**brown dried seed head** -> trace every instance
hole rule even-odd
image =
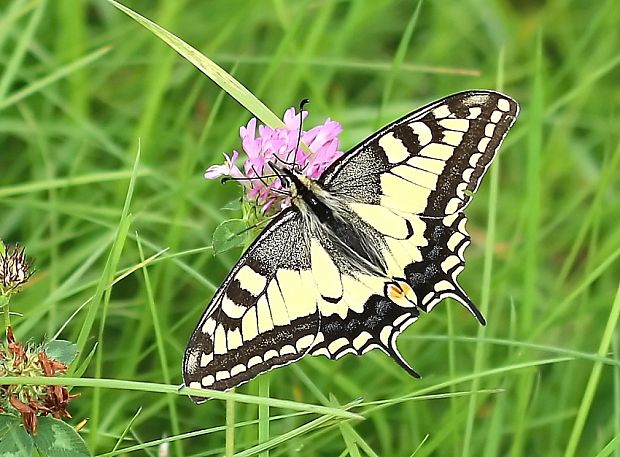
[[[12,406],[21,414],[22,422],[27,432],[32,435],[36,435],[37,429],[37,420],[36,411],[33,407],[22,402],[15,397],[14,397],[12,393],[9,396],[9,401]]]

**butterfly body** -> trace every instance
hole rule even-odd
[[[350,353],[360,355],[374,348],[381,349],[412,375],[418,376],[402,357],[396,346],[396,337],[419,317],[420,310],[428,312],[445,297],[452,297],[464,305],[484,325],[484,318],[455,280],[464,267],[464,251],[469,242],[464,211],[501,142],[517,115],[519,106],[507,96],[493,91],[469,91],[447,97],[413,112],[378,131],[331,165],[316,182],[293,168],[278,167],[278,171],[288,183],[292,205],[280,213],[255,240],[215,294],[192,335],[185,354],[183,370],[185,386],[223,390],[239,385],[270,369],[293,362],[307,354],[338,358]]]
[[[336,198],[326,189],[321,184],[293,171],[286,169],[282,170],[291,181],[291,203],[300,214],[311,237],[304,236],[300,242],[305,242],[307,246],[312,238],[327,239],[339,247],[343,255],[348,256],[347,262],[350,268],[370,274],[385,275],[387,267],[383,256],[376,250],[377,240],[372,237],[372,228],[363,223],[344,198]]]

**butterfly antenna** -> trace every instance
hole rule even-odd
[[[293,162],[293,166],[297,165],[296,164],[297,154],[300,145],[303,125],[303,110],[306,105],[311,101],[306,98],[301,100],[299,107],[299,114],[300,118],[299,125],[299,130],[296,145],[293,151],[295,155]],[[287,155],[287,161],[289,158]],[[290,151],[289,154],[290,156]]]
[[[224,177],[220,179],[221,184],[226,184],[227,182],[234,181],[236,182],[241,181],[251,181],[257,179],[266,178],[279,177],[279,175],[274,174],[272,175],[265,175],[254,177]]]
[[[281,183],[286,184],[286,188],[290,186],[290,182],[288,177],[284,174],[282,174],[281,170],[277,168],[273,162],[269,161],[268,164],[270,168],[274,171],[275,175],[279,178]],[[284,163],[288,165],[288,163],[284,162]],[[273,156],[276,157],[277,159],[277,156]]]
[[[257,179],[259,179],[264,186],[268,188],[270,192],[274,192],[283,195],[290,196],[290,192],[283,191],[278,189],[270,188],[270,184],[263,179],[267,176],[263,176],[259,175],[257,171],[253,165],[252,164],[252,169],[255,173],[257,175]],[[282,176],[278,173],[277,168],[272,167],[270,163],[270,166],[273,170],[275,174],[273,175],[268,175],[268,177],[276,177],[282,181]]]
[[[276,178],[283,179],[282,175],[279,174],[259,175],[254,167],[252,167],[257,176],[255,177],[225,177],[221,178],[221,184],[225,184],[231,181],[252,181],[257,179],[261,181],[265,186],[265,187],[269,187],[269,184],[263,179],[268,178]],[[289,192],[271,188],[270,191],[276,193],[287,196],[291,196]]]

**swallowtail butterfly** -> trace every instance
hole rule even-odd
[[[246,382],[268,370],[294,362],[308,354],[336,359],[346,354],[359,355],[378,347],[412,375],[419,377],[399,353],[395,338],[418,318],[421,310],[427,312],[448,296],[460,302],[484,325],[485,319],[456,281],[464,266],[464,251],[470,242],[464,211],[518,113],[518,104],[508,96],[494,91],[478,90],[458,93],[429,104],[380,129],[333,163],[317,181],[310,180],[292,168],[281,167],[279,171],[288,183],[293,203],[274,218],[242,256],[211,300],[189,340],[182,365],[185,387],[226,390]]]

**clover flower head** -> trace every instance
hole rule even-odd
[[[270,163],[294,169],[311,179],[318,179],[326,168],[343,154],[339,149],[339,135],[343,129],[339,123],[328,118],[324,123],[301,133],[301,141],[307,148],[297,147],[301,121],[307,117],[308,111],[296,112],[295,108],[289,108],[283,115],[284,127],[274,128],[263,125],[258,125],[257,118],[252,118],[247,125],[240,128],[242,148],[246,155],[241,170],[235,163],[240,155],[239,151],[233,151],[232,156],[225,155],[226,160],[224,164],[211,166],[204,175],[208,180],[224,176],[236,179],[244,187],[247,198],[257,203],[266,212],[272,209],[284,208],[290,205],[290,198],[285,187],[272,169]]]
[[[68,402],[79,395],[69,394],[66,387],[59,385],[44,386],[23,384],[25,385],[0,385],[0,412],[7,413],[19,414],[26,430],[34,436],[37,432],[37,416],[50,415],[58,419],[71,417],[67,409]],[[45,345],[36,345],[31,343],[23,344],[16,340],[10,326],[6,332],[6,341],[0,342],[0,376],[9,376],[26,377],[41,376],[54,377],[67,372],[67,366],[63,363],[48,356],[45,351]]]
[[[31,267],[26,258],[25,253],[25,248],[17,245],[10,249],[6,247],[0,251],[0,294],[9,294],[13,292],[21,286],[26,283],[32,274]]]

